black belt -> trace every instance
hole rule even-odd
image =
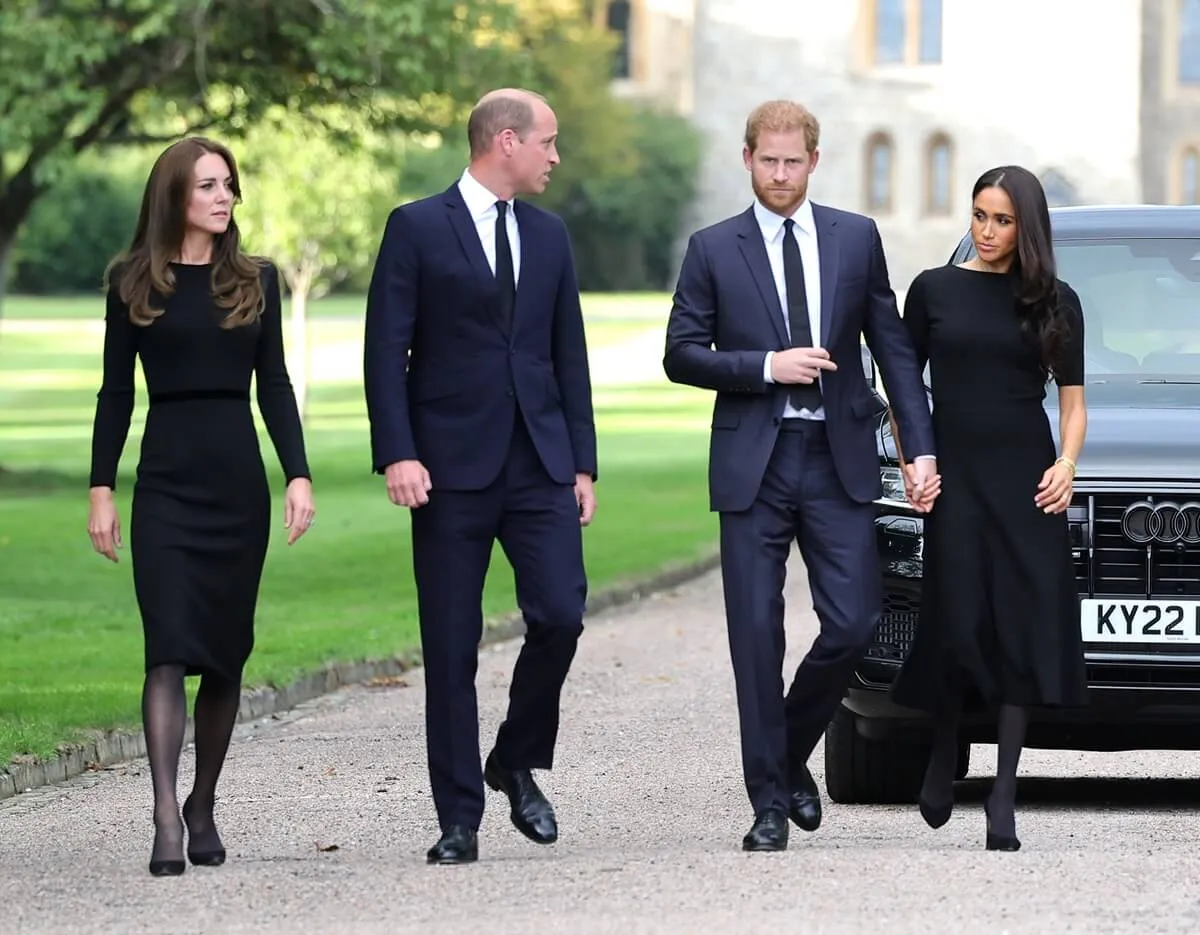
[[[196,390],[149,393],[149,401],[151,405],[179,402],[211,400],[232,400],[249,402],[250,396],[249,392],[244,390]]]

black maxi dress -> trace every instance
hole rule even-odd
[[[272,499],[250,405],[251,376],[256,378],[258,406],[288,481],[309,475],[300,419],[284,356],[278,270],[267,263],[260,274],[266,302],[263,314],[254,324],[228,329],[219,326],[226,313],[210,296],[211,265],[171,264],[176,283],[163,314],[147,327],[134,325],[115,288],[108,292],[102,378],[94,421],[90,484],[116,489],[117,468],[127,437],[134,404],[135,359],[140,356],[149,402],[133,494],[129,537],[135,590],[143,624],[146,669],[162,664],[183,665],[189,675],[210,673],[238,681],[254,644],[254,616],[269,537]]]
[[[1072,706],[1086,703],[1086,683],[1076,586],[1066,513],[1046,514],[1034,502],[1038,483],[1057,455],[1044,404],[1046,386],[1035,343],[1020,330],[1011,276],[949,266],[925,270],[914,280],[906,298],[904,318],[923,367],[929,361],[935,442],[943,489],[925,520],[924,567],[920,616],[911,650],[893,688],[893,699],[904,706],[936,713],[955,709],[973,693],[987,705]],[[1060,300],[1072,325],[1056,384],[1083,385],[1083,317],[1077,294],[1060,280]]]

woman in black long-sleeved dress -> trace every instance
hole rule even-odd
[[[998,712],[997,777],[986,805],[988,849],[1017,850],[1014,812],[1016,774],[1030,706],[1075,706],[1085,702],[1085,677],[1076,588],[1066,514],[1078,457],[1086,435],[1082,311],[1077,294],[1056,276],[1048,210],[1039,181],[1025,169],[1009,165],[984,173],[973,190],[971,234],[979,256],[965,263],[926,270],[913,281],[906,298],[904,318],[922,364],[929,361],[940,490],[927,517],[921,611],[911,651],[893,688],[897,702],[933,713],[936,724],[934,746],[918,804],[927,823],[937,828],[950,818],[957,756],[957,722],[965,696],[973,691]],[[1057,452],[1043,404],[1049,379],[1058,386],[1061,446]]]
[[[101,386],[93,429],[89,531],[96,551],[114,561],[122,539],[113,493],[133,410],[135,359],[140,357],[150,400],[132,498],[131,541],[134,583],[144,631],[146,670],[141,710],[153,781],[155,838],[149,868],[153,875],[175,875],[184,871],[184,831],[187,857],[194,865],[219,865],[226,855],[214,821],[215,791],[239,707],[242,672],[253,645],[255,608],[269,537],[270,491],[250,405],[250,383],[255,376],[259,408],[287,478],[285,518],[291,545],[314,521],[312,491],[300,420],[284,358],[279,273],[270,263],[243,254],[232,211],[241,194],[234,157],[223,145],[195,137],[172,145],[159,157],[148,180],[133,242],[110,270]],[[194,711],[196,765],[194,786],[181,811],[176,797],[177,772],[186,724],[184,678],[201,675]]]

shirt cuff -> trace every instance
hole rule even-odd
[[[768,384],[774,383],[771,368],[772,359],[775,351],[767,351],[765,356],[763,368],[763,380]]]
[[[931,460],[936,460],[936,455],[924,454],[915,457],[912,461]]]

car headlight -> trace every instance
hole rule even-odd
[[[905,490],[902,470],[898,467],[886,466],[881,468],[882,499],[900,502],[906,502]]]

